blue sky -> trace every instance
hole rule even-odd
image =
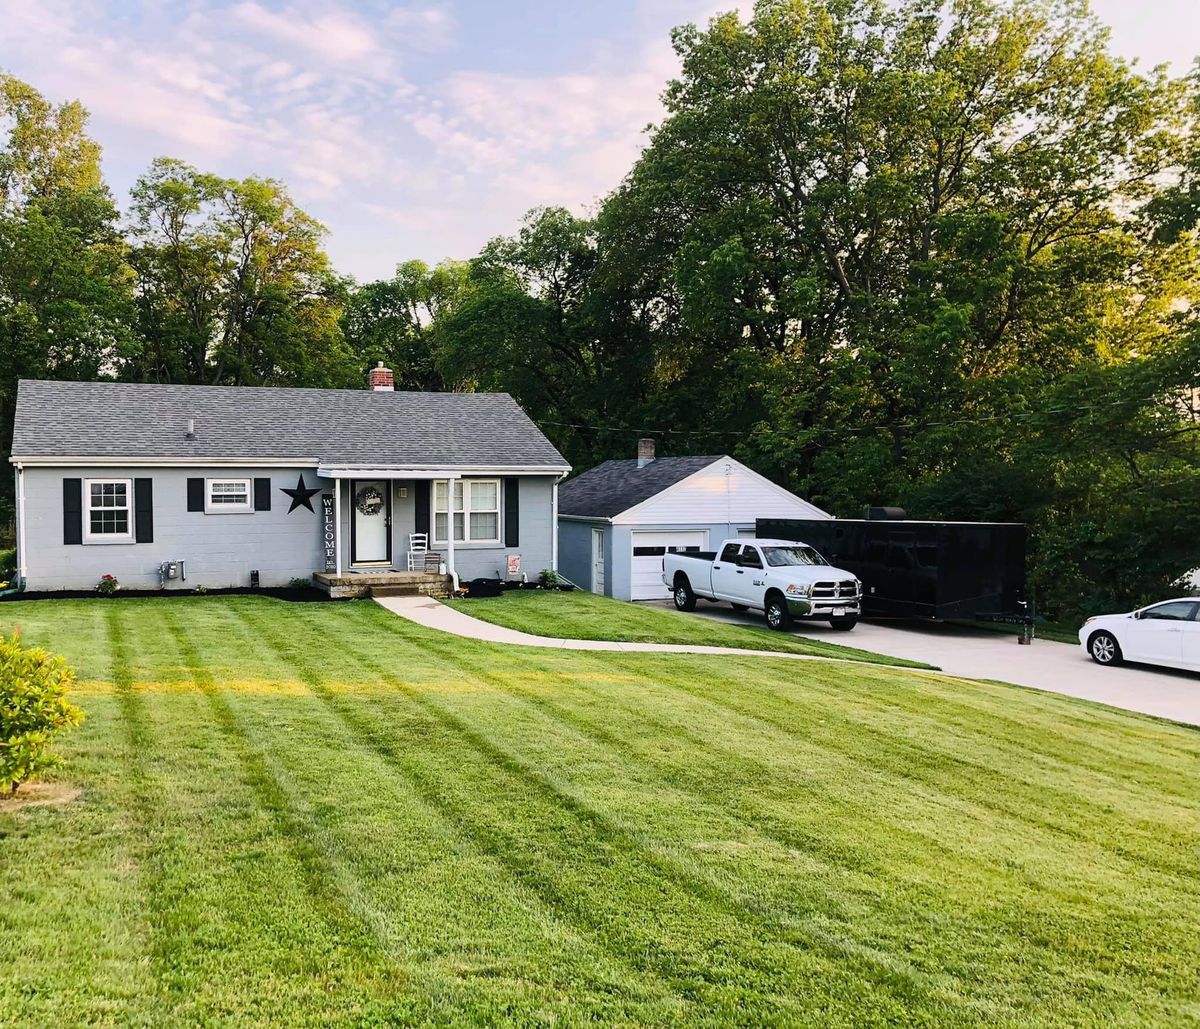
[[[338,269],[364,279],[386,276],[404,258],[471,257],[489,237],[514,230],[522,213],[536,204],[560,204],[585,212],[618,183],[638,153],[646,124],[660,117],[659,92],[677,67],[668,42],[671,26],[749,4],[732,0],[556,0],[418,0],[408,3],[290,0],[119,0],[83,3],[60,0],[0,0],[0,66],[33,83],[54,99],[78,98],[92,111],[92,132],[104,147],[106,176],[120,200],[153,157],[167,153],[226,176],[269,175],[284,179],[301,205],[330,227],[328,248]],[[1114,49],[1149,66],[1168,60],[1181,72],[1200,48],[1200,4],[1195,0],[1097,0],[1093,9],[1113,27]]]

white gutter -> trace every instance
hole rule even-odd
[[[318,476],[365,479],[443,479],[452,474],[457,477],[480,475],[493,476],[526,476],[551,475],[561,478],[570,470],[562,467],[532,466],[458,466],[442,464],[434,465],[381,466],[377,465],[333,465],[319,464],[317,470]]]
[[[559,514],[557,519],[579,522],[586,522],[612,524],[614,520],[610,517],[596,516],[589,516]]]
[[[93,456],[14,456],[10,458],[11,463],[38,467],[83,466],[110,467],[134,466],[141,467],[287,467],[316,468],[320,463],[318,458],[282,457],[278,458],[196,457],[121,457],[109,455]]]

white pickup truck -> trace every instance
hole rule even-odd
[[[663,560],[663,581],[672,591],[676,608],[682,611],[694,611],[698,599],[730,602],[735,610],[763,610],[767,624],[772,629],[786,630],[795,618],[829,621],[836,630],[851,630],[856,624],[861,613],[862,585],[852,573],[830,566],[814,548],[799,542],[768,539],[728,539],[717,552],[666,553]]]

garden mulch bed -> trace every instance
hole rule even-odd
[[[100,600],[142,599],[149,598],[194,598],[200,596],[233,596],[242,595],[267,597],[297,603],[329,602],[332,598],[318,589],[236,587],[228,588],[207,589],[202,594],[192,590],[182,589],[143,590],[123,589],[114,594],[101,596],[96,590],[30,591],[10,594],[0,598],[0,602],[78,599],[94,598]]]

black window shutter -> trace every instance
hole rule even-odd
[[[135,543],[153,543],[153,519],[152,478],[135,478],[134,484]]]
[[[201,478],[189,478],[187,480],[187,511],[192,512],[203,512],[205,505],[205,480]]]
[[[63,478],[63,539],[64,545],[82,545],[82,480],[78,478]]]
[[[271,479],[268,477],[256,477],[254,480],[254,507],[256,511],[267,511],[271,510]]]
[[[415,486],[415,532],[429,534],[430,530],[430,480],[417,480]]]
[[[505,547],[518,547],[520,535],[519,522],[519,478],[504,478],[504,522],[505,526],[504,543]]]

